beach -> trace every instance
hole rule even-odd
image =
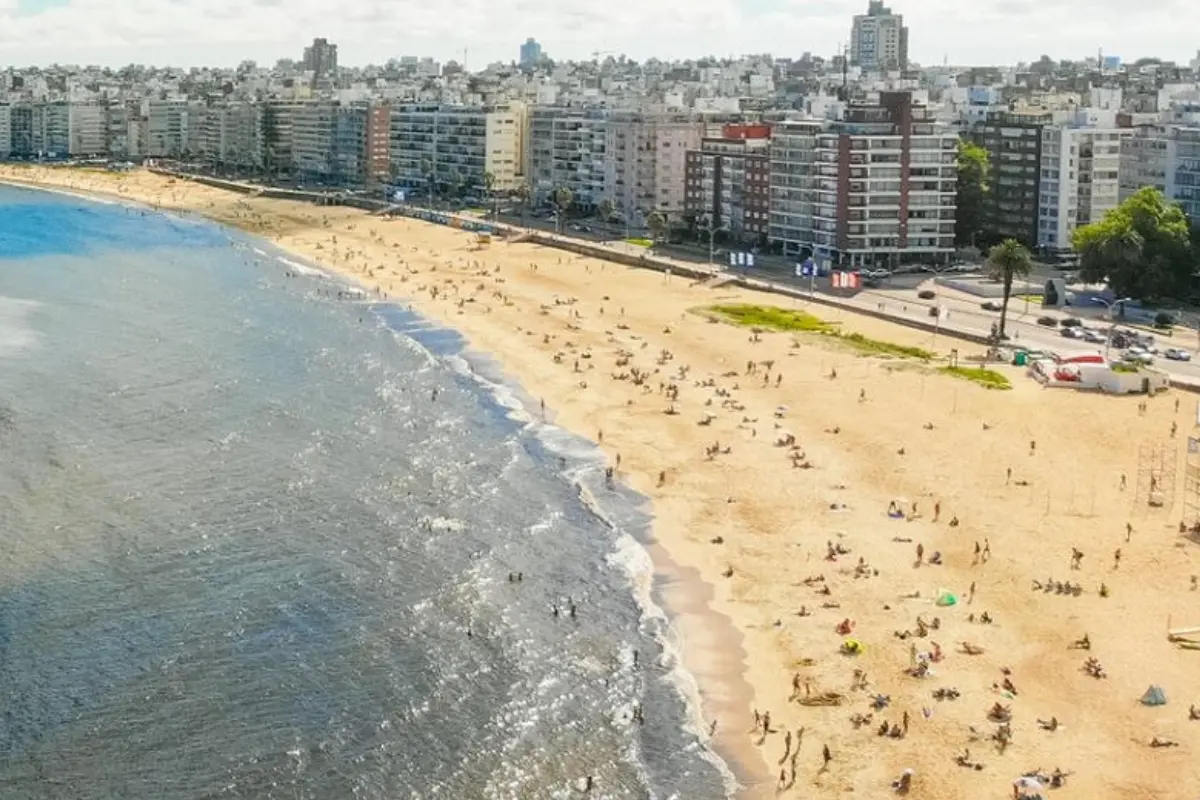
[[[265,237],[287,251],[460,332],[539,403],[532,411],[600,445],[619,480],[653,501],[652,559],[676,580],[666,589],[685,666],[697,679],[715,747],[757,780],[746,797],[887,797],[904,769],[913,769],[912,795],[930,799],[1010,797],[1014,780],[1033,768],[1070,774],[1059,797],[1189,798],[1186,787],[1200,786],[1200,720],[1189,720],[1189,704],[1200,704],[1200,653],[1168,641],[1167,629],[1200,626],[1200,542],[1177,529],[1186,505],[1184,466],[1196,416],[1196,396],[1173,392],[1147,400],[1041,389],[1015,368],[1001,366],[1013,390],[996,392],[905,360],[865,356],[829,337],[751,331],[695,312],[715,304],[757,304],[799,309],[875,340],[969,357],[981,348],[822,306],[633,269],[527,244],[479,244],[471,233],[410,220],[375,218],[357,210],[241,196],[140,171],[127,174],[4,166],[0,177],[199,214]],[[1166,507],[1150,508],[1142,484],[1154,464],[1160,472]],[[1002,744],[988,712],[998,703],[1012,737]],[[1168,703],[1151,707],[1138,702],[1151,684],[1162,687]],[[756,730],[756,715],[768,712],[770,732]],[[1103,666],[1098,678],[1083,668],[1090,657]],[[901,736],[877,735],[884,722],[896,726]],[[848,638],[862,644],[857,655],[842,652]],[[954,594],[954,605],[936,603],[942,593]]]

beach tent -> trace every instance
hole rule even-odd
[[[1148,706],[1159,706],[1164,705],[1167,703],[1164,691],[1158,685],[1151,685],[1146,691],[1141,698],[1141,704]]]

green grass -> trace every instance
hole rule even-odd
[[[990,389],[1006,390],[1011,388],[1011,384],[1007,376],[999,372],[981,367],[961,367],[945,366],[938,368],[938,372],[946,375],[971,381],[984,387]]]
[[[647,248],[653,247],[653,241],[646,238],[627,238],[623,241],[627,243]]]
[[[711,306],[708,310],[729,321],[741,325],[785,332],[837,333],[837,326],[802,311],[789,310],[776,307],[745,304]]]
[[[898,358],[908,358],[928,361],[934,359],[934,354],[924,349],[871,339],[858,333],[848,333],[841,331],[838,325],[818,318],[806,312],[775,307],[745,304],[711,306],[704,310],[722,319],[743,326],[783,332],[810,333],[828,336],[864,355]]]

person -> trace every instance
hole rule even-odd
[[[828,745],[826,743],[823,747],[822,755],[823,759],[823,765],[822,769],[827,769],[829,764],[832,760],[832,754]]]

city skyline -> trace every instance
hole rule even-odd
[[[586,61],[594,51],[642,60],[652,57],[678,59],[762,53],[794,58],[806,51],[828,57],[849,41],[853,15],[866,13],[867,0],[664,0],[651,4],[633,0],[612,0],[602,6],[570,0],[548,9],[529,0],[460,0],[453,15],[434,5],[407,0],[361,0],[335,17],[317,0],[52,0],[0,0],[0,66],[71,64],[233,67],[247,58],[267,66],[280,58],[297,59],[314,36],[338,43],[342,66],[361,66],[408,54],[463,61],[472,69],[494,62],[515,62],[519,45],[531,36],[540,43],[549,58]],[[1129,6],[1116,0],[988,0],[973,4],[943,0],[895,0],[889,4],[911,30],[910,58],[919,64],[998,65],[1034,60],[1044,53],[1056,59],[1079,59],[1102,51],[1129,61],[1149,55],[1188,63],[1200,44],[1190,33],[1200,26],[1200,5],[1176,0]]]

